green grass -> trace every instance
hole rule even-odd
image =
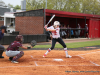
[[[69,48],[77,48],[82,47],[91,46],[100,45],[100,40],[96,40],[98,41],[93,41],[81,42],[70,43],[66,43],[68,49]],[[50,48],[52,46],[50,45],[37,45],[33,48]],[[55,47],[56,48],[63,48],[60,44],[56,44]]]

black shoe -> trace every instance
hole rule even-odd
[[[0,56],[0,58],[4,58],[4,56]]]
[[[13,57],[9,57],[9,60],[12,61]]]

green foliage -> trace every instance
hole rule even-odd
[[[100,15],[99,11],[100,9],[99,10],[100,5],[100,1],[96,0],[82,0],[82,13],[93,14],[99,14]]]
[[[9,3],[8,6],[12,8],[14,8],[14,6],[13,5]]]
[[[21,6],[17,5],[13,8],[19,10],[21,9]]]
[[[9,3],[8,6],[15,9],[20,10],[21,8],[21,6],[19,5],[13,6],[13,5]]]
[[[47,0],[47,9],[50,9],[64,11],[73,12],[82,13],[91,14],[95,14],[100,15],[100,0]],[[26,9],[29,10],[41,9],[45,8],[46,4],[46,0],[25,0],[27,1],[26,4]]]
[[[39,0],[26,0],[26,9],[29,10],[42,9],[43,9],[45,5],[44,4],[43,2],[45,1]]]

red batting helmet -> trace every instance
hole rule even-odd
[[[23,36],[21,35],[17,35],[16,37],[16,41],[22,42],[23,40]],[[21,39],[22,39],[22,40],[21,41]]]

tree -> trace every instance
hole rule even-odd
[[[82,13],[91,14],[98,14],[100,12],[98,11],[100,6],[100,2],[97,0],[82,0],[82,10],[81,8],[82,12]]]
[[[9,7],[14,8],[14,6],[13,5],[9,3],[8,6]]]
[[[42,9],[43,9],[43,3],[44,5],[43,0],[26,0],[26,9],[29,10]]]
[[[81,5],[81,0],[66,0],[66,4],[63,9],[65,10],[63,11],[74,12],[80,13],[81,11],[81,7],[80,9]]]
[[[94,14],[99,14],[100,16],[100,11],[99,13],[100,9],[99,6],[100,8],[100,0],[47,0],[47,9],[59,10],[62,11],[75,12],[79,13]],[[45,8],[46,4],[46,0],[26,0],[26,9],[29,10],[41,9]]]
[[[21,6],[19,5],[17,5],[13,8],[19,10],[21,9]]]

